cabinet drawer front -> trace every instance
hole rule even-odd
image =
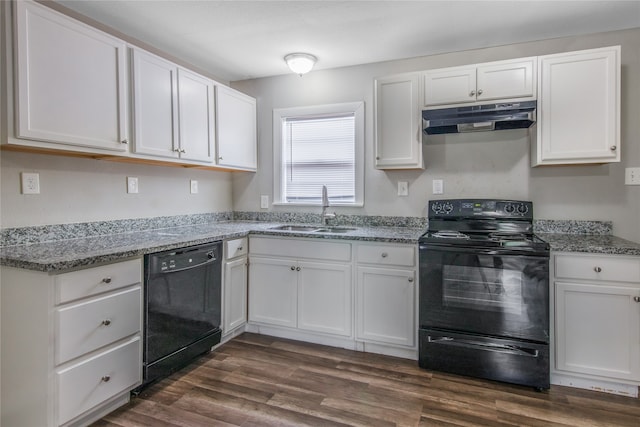
[[[63,424],[108,399],[120,393],[131,389],[140,383],[142,374],[141,357],[141,342],[139,337],[135,339],[76,365],[72,366],[57,373],[58,423]]]
[[[260,238],[251,238],[251,255],[264,255],[272,257],[281,256],[281,257],[308,258],[318,260],[351,261],[351,243],[332,242],[321,239],[308,240],[294,239]]]
[[[55,314],[56,322],[56,362],[59,364],[138,332],[141,327],[141,288],[138,287],[112,295],[79,303],[71,306],[56,310]]]
[[[640,258],[632,258],[612,256],[591,256],[555,255],[555,276],[558,278],[570,278],[592,280],[620,281],[627,282],[640,282]]]
[[[237,239],[225,241],[226,259],[231,259],[240,256],[248,254],[248,242],[247,238],[240,238],[242,239]]]
[[[141,282],[142,270],[141,258],[126,261],[62,274],[55,276],[56,296],[56,302],[58,304],[110,291]]]
[[[413,246],[370,245],[363,245],[358,245],[357,254],[357,261],[360,263],[368,263],[386,265],[411,266],[415,266],[415,247]]]

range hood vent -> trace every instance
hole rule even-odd
[[[498,130],[528,128],[536,122],[536,101],[526,101],[525,102],[497,103],[463,107],[429,110],[424,110],[422,114],[425,126],[424,132],[429,135]]]

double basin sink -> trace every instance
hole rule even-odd
[[[345,233],[356,230],[355,228],[343,227],[317,226],[309,225],[280,225],[282,226],[272,227],[271,230],[288,231],[293,231],[315,233]]]

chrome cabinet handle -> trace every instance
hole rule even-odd
[[[474,96],[476,94],[474,90],[472,90],[469,94],[470,97]]]
[[[109,382],[110,380],[110,376],[108,375],[104,375],[103,377],[102,375],[101,381],[104,382]]]
[[[105,326],[109,326],[112,322],[110,319],[106,319],[102,321],[101,324]]]
[[[633,298],[635,302],[640,303],[640,296],[634,296],[634,298]]]
[[[381,254],[382,258],[384,258],[388,257],[388,253],[384,252]]]
[[[482,95],[483,91],[482,89],[479,89],[477,92],[478,95]]]
[[[301,269],[302,268],[298,267],[297,266],[296,271],[300,271]]]
[[[617,146],[613,145],[615,146],[612,146],[610,147],[611,151],[615,151],[617,150]]]
[[[220,160],[223,160],[223,157],[221,156],[217,158]]]
[[[594,269],[594,271],[597,273],[599,273],[603,270],[598,266],[597,265]]]
[[[107,284],[111,283],[112,282],[112,278],[108,276],[104,278],[103,278],[101,282]]]
[[[295,271],[295,266],[292,266],[290,267],[291,271]]]
[[[123,144],[128,144],[128,139],[124,139],[120,142]]]
[[[241,246],[240,245],[237,249],[238,251],[243,250],[243,247]]]
[[[414,280],[414,279],[410,277],[409,279],[408,277],[408,282],[412,283]]]

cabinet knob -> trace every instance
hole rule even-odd
[[[414,280],[411,276],[409,279],[408,277],[408,282],[412,283]]]
[[[380,160],[380,157],[378,156],[376,156],[376,160]]]
[[[297,266],[296,271],[300,271],[301,269],[302,268],[298,267]]]
[[[102,321],[101,324],[105,326],[109,326],[112,322],[110,319],[106,319]]]
[[[478,95],[482,95],[483,91],[482,89],[479,89],[477,92]]]
[[[473,89],[469,94],[470,98],[471,97],[475,96],[475,92]]]
[[[292,266],[290,267],[291,271],[295,271],[295,266]]]
[[[112,282],[112,278],[108,276],[104,278],[103,278],[101,282],[107,284],[111,283]]]
[[[120,142],[123,144],[128,144],[128,139],[124,139]]]
[[[597,273],[599,273],[603,270],[599,267],[597,265],[594,269],[594,271]]]
[[[615,151],[617,150],[617,146],[613,145],[615,146],[612,146],[610,147],[611,151]]]
[[[223,157],[221,156],[217,158],[220,160],[223,160]]]
[[[384,258],[388,257],[388,253],[384,252],[381,254],[382,258]]]
[[[104,382],[109,382],[110,380],[110,376],[108,375],[104,375],[103,377],[102,375],[101,381]]]
[[[635,302],[640,303],[640,296],[634,296],[634,298],[633,298]]]
[[[241,246],[240,245],[237,249],[238,251],[243,250],[243,247]]]
[[[186,151],[185,149],[180,149],[180,151],[179,152],[183,154],[187,152]]]

